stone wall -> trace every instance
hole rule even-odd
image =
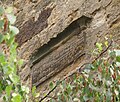
[[[87,61],[91,61],[90,53],[95,46],[95,43],[103,40],[105,36],[112,34],[116,42],[120,43],[120,0],[16,0],[14,3],[17,11],[16,16],[17,14],[17,20],[16,25],[20,28],[20,33],[16,36],[16,40],[19,44],[19,56],[25,60],[23,68],[21,72],[21,76],[22,80],[27,80],[31,75],[31,81],[32,85],[40,86],[44,82],[48,81],[52,77],[60,79],[61,78],[70,72],[75,69],[81,64]]]

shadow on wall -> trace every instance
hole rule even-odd
[[[82,51],[84,47],[84,34],[82,33],[81,32],[86,29],[90,22],[91,22],[91,18],[84,16],[83,16],[78,19],[72,22],[63,32],[59,33],[57,37],[56,38],[52,38],[49,42],[38,49],[32,56],[30,61],[32,66],[31,65],[32,71],[32,83],[37,86],[39,86],[42,82],[46,81],[46,80],[54,75],[71,64],[73,61],[77,59],[78,55],[82,55],[83,54]],[[80,37],[77,37],[78,36]]]
[[[86,29],[88,23],[89,24],[91,22],[91,18],[84,16],[83,16],[78,19],[74,21],[66,28],[65,29],[64,31],[59,34],[58,35],[56,38],[52,38],[49,42],[38,49],[32,56],[31,60],[33,64],[33,65],[37,63],[47,55],[55,49],[51,49],[56,45],[57,45],[55,48],[59,47],[58,43],[59,44],[62,40],[65,44],[65,40],[66,41],[72,36],[74,35],[71,35],[74,30],[76,30],[77,27],[79,29],[79,33],[78,31],[79,35],[81,31],[85,29]],[[38,59],[40,60],[37,60]]]

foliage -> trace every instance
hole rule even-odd
[[[17,49],[17,43],[15,43],[15,35],[20,32],[19,31],[18,28],[12,25],[14,24],[16,20],[16,16],[14,16],[13,12],[13,8],[11,7],[4,8],[4,6],[0,6],[0,97],[6,102],[21,102],[25,101],[28,102],[29,98],[29,88],[21,84],[20,78],[18,74],[18,70],[19,70],[21,66],[23,61],[19,58],[18,57],[16,47]]]
[[[112,50],[109,50],[107,55],[105,55],[105,57],[98,58],[94,63],[90,64],[86,64],[85,68],[79,73],[75,74],[71,77],[69,77],[65,80],[60,83],[57,87],[58,87],[59,91],[57,91],[57,95],[54,95],[53,98],[50,99],[51,102],[120,102],[120,50],[116,49],[114,44],[111,49]],[[97,47],[94,51],[96,55],[94,56],[96,56],[100,55],[105,47],[107,48],[108,46],[108,41],[105,41],[105,43],[96,43],[96,47]],[[50,87],[54,85],[50,84]]]

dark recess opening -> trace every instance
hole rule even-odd
[[[56,38],[52,38],[49,42],[38,49],[37,50],[32,56],[31,58],[32,64],[33,65],[37,63],[47,55],[53,51],[52,48],[56,45],[60,43],[61,41],[65,39],[71,35],[74,30],[75,32],[75,29],[79,28],[79,32],[80,30],[79,34],[80,33],[82,29],[83,31],[86,27],[89,22],[90,24],[91,18],[84,16],[83,16],[74,21],[66,28],[65,29],[65,30],[58,34]]]

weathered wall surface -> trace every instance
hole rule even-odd
[[[120,43],[120,0],[37,0],[33,2],[29,0],[17,0],[14,4],[17,8],[17,23],[16,23],[20,30],[20,33],[16,36],[16,40],[19,44],[19,56],[25,60],[24,68],[21,72],[21,76],[23,80],[28,78],[29,74],[32,78],[32,84],[38,86],[45,81],[59,72],[63,74],[59,76],[62,77],[69,72],[77,67],[81,63],[87,60],[90,61],[90,57],[89,54],[91,50],[95,47],[95,43],[100,40],[104,39],[105,35],[109,35],[112,34],[116,42]]]

